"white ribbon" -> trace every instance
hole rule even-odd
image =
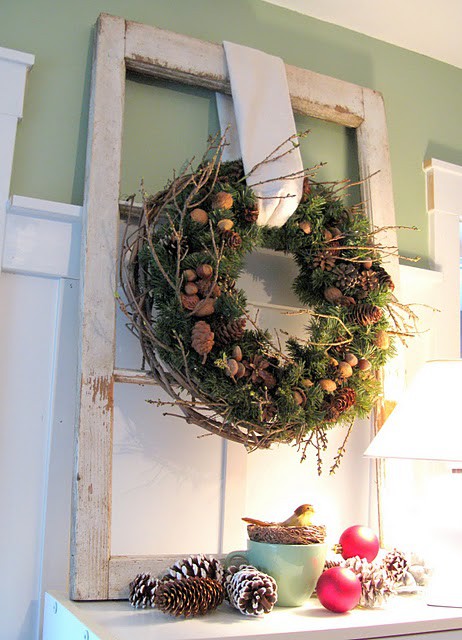
[[[226,135],[228,145],[224,149],[223,160],[235,160],[242,156],[247,182],[257,196],[259,215],[257,221],[258,225],[282,226],[297,208],[302,196],[303,184],[303,165],[296,135],[295,125],[284,64],[282,59],[248,47],[228,42],[223,42],[231,85],[232,98],[217,93],[217,105],[222,135]]]

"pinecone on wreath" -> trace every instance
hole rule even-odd
[[[353,388],[345,387],[336,391],[332,398],[327,406],[327,412],[330,420],[337,420],[341,414],[346,411],[352,406],[353,406],[356,400],[356,394]]]
[[[277,600],[277,586],[275,580],[270,576],[261,572],[254,567],[249,565],[242,565],[239,567],[231,566],[228,571],[225,583],[226,594],[231,605],[240,611],[243,615],[252,616],[260,616],[269,613],[273,608]]]
[[[190,556],[176,562],[170,567],[166,571],[165,575],[163,579],[169,577],[177,579],[182,579],[186,577],[195,577],[210,578],[219,582],[223,582],[225,569],[222,563],[213,557],[203,554]]]
[[[313,268],[319,268],[325,271],[332,271],[332,270],[336,263],[337,258],[331,251],[327,250],[325,251],[320,251],[313,259]]]
[[[135,608],[139,608],[143,609],[153,607],[154,605],[154,596],[159,583],[159,581],[147,573],[143,573],[137,575],[133,581],[129,584],[129,603]]]
[[[372,608],[381,606],[385,603],[389,596],[395,593],[394,588],[394,584],[383,564],[369,563],[365,558],[361,559],[358,555],[345,561],[343,565],[353,571],[360,578],[362,592],[359,605],[368,608]]]
[[[209,324],[204,321],[197,321],[192,329],[191,340],[191,345],[196,352],[203,357],[202,363],[204,364],[208,354],[212,349],[214,345],[214,335]]]
[[[394,549],[385,555],[383,563],[388,574],[393,581],[397,583],[404,583],[407,575],[409,572],[410,565],[405,555],[397,549]]]
[[[377,306],[371,304],[363,303],[364,304],[359,304],[352,307],[349,313],[350,317],[355,323],[365,326],[375,324],[382,318],[383,312],[381,308]]]
[[[215,340],[218,345],[223,346],[239,341],[242,337],[244,333],[246,322],[246,318],[240,318],[229,321],[225,324],[218,325],[214,328]]]
[[[159,583],[154,595],[154,606],[163,612],[171,615],[189,617],[197,615],[203,615],[219,606],[223,602],[224,596],[224,588],[220,582],[207,577],[187,577],[189,578],[179,579],[165,580]]]
[[[339,288],[342,292],[348,289],[351,289],[355,287],[358,281],[359,276],[357,267],[353,263],[349,262],[342,262],[334,267],[331,272],[335,274],[336,278],[334,285]]]

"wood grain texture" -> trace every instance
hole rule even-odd
[[[98,20],[92,77],[84,209],[82,225],[80,362],[79,367],[80,393],[76,436],[72,512],[70,597],[74,599],[108,599],[108,568],[110,545],[113,415],[113,379],[115,336],[115,308],[113,292],[116,288],[116,279],[119,183],[125,78],[124,49],[125,20],[103,14]]]
[[[224,53],[222,45],[204,41],[151,26],[127,21],[126,44],[126,59],[127,69],[146,75],[192,85],[200,86],[227,94],[231,93]],[[292,105],[295,111],[307,115],[350,127],[358,127],[364,118],[362,101],[364,95],[360,86],[286,64],[286,70]]]
[[[156,575],[175,560],[174,556],[110,557],[111,491],[114,381],[147,384],[151,382],[145,373],[126,370],[114,370],[115,335],[115,304],[120,168],[125,80],[125,68],[147,75],[230,93],[230,88],[222,46],[141,24],[102,14],[98,21],[90,108],[82,250],[82,309],[79,422],[76,437],[71,556],[71,598],[85,600],[127,598],[129,583],[137,573],[145,571]],[[358,128],[358,144],[361,178],[377,173],[363,185],[363,196],[373,223],[378,226],[394,225],[394,210],[385,112],[381,95],[374,91],[286,64],[286,69],[293,108],[298,112],[349,127]],[[245,451],[236,451],[230,442],[224,458],[225,483],[222,519],[223,546],[234,546],[226,534],[227,526],[235,517],[241,497],[230,488],[236,475],[245,475]],[[397,258],[393,258],[387,266],[398,284]],[[396,235],[390,230],[385,237],[386,244],[396,246]],[[130,208],[121,206],[121,216],[127,217]]]

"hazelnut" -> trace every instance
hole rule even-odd
[[[224,191],[219,192],[213,197],[212,204],[213,209],[224,209],[228,210],[232,208],[233,204],[233,198],[231,194]]]
[[[190,214],[191,219],[195,222],[202,225],[207,223],[209,219],[206,211],[200,208],[195,208],[197,209],[192,210]]]

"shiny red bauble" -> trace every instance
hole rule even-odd
[[[373,561],[377,555],[379,550],[379,541],[373,530],[368,527],[359,525],[355,525],[350,527],[343,532],[339,540],[342,549],[341,553],[343,558],[346,559],[357,556],[364,558],[369,562]]]
[[[336,613],[343,613],[349,611],[358,605],[361,595],[361,583],[358,577],[354,572],[347,568],[341,567],[333,567],[323,572],[319,579],[316,586],[316,594],[322,605],[329,610]]]

